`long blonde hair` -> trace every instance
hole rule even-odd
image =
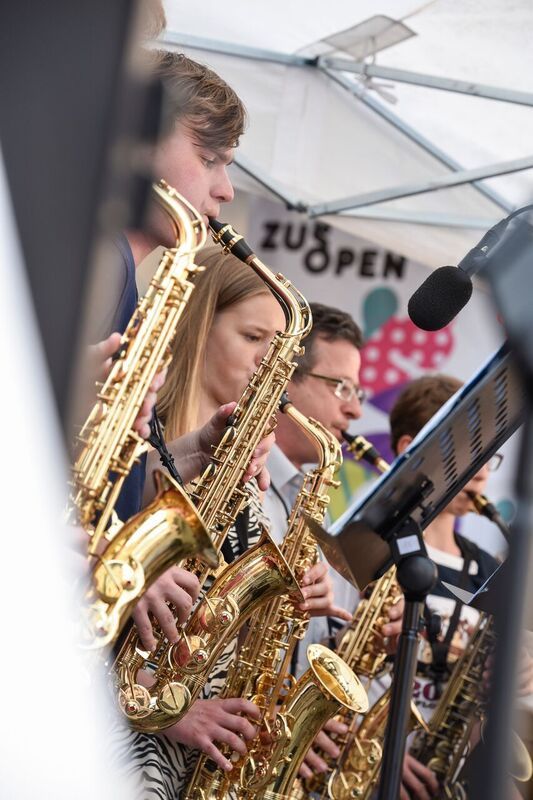
[[[173,356],[164,386],[158,395],[157,411],[165,427],[165,437],[169,441],[198,427],[198,414],[203,372],[205,368],[206,348],[209,335],[216,314],[232,305],[252,296],[270,293],[265,283],[246,265],[231,254],[224,254],[218,245],[202,250],[195,262],[206,266],[206,270],[195,277],[195,288],[178,325],[173,347]]]

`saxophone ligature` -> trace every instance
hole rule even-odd
[[[100,648],[112,642],[119,633],[132,607],[152,581],[180,558],[197,555],[213,566],[218,563],[217,555],[199,515],[186,494],[176,482],[159,471],[155,473],[157,497],[147,508],[123,524],[114,516],[113,508],[131,468],[146,448],[146,443],[135,431],[133,425],[146,394],[155,376],[170,360],[170,347],[178,321],[193,289],[192,277],[201,268],[195,265],[194,258],[207,239],[205,226],[197,211],[163,180],[153,186],[157,200],[173,223],[177,247],[166,250],[145,295],[140,301],[122,337],[119,351],[109,374],[79,435],[80,450],[72,472],[72,501],[77,520],[89,535],[88,556],[93,566],[89,587],[86,591],[82,638],[82,644],[89,649]]]
[[[129,634],[115,663],[116,683],[119,707],[136,730],[155,732],[170,726],[183,715],[197,696],[218,656],[238,629],[260,605],[281,594],[298,593],[298,584],[280,552],[266,532],[259,543],[218,574],[215,582],[181,630],[178,642],[171,645],[156,626],[154,633],[158,642],[154,653],[148,654],[139,649],[137,633],[133,631]],[[301,340],[311,329],[311,315],[308,303],[286,278],[272,273],[255,255],[244,240],[229,226],[210,220],[215,240],[248,264],[264,281],[284,309],[286,328],[276,334],[268,351],[239,400],[221,442],[215,450],[211,463],[194,487],[191,497],[211,535],[218,552],[228,532],[248,498],[241,482],[251,456],[276,412],[282,395],[296,365],[294,358],[302,353]],[[196,573],[203,588],[212,573],[193,560],[184,567]],[[137,680],[138,671],[145,667],[149,658],[152,673],[151,690],[145,689]]]

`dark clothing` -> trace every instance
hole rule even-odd
[[[455,534],[455,538],[462,555],[452,555],[428,546],[428,555],[437,565],[439,580],[427,599],[427,607],[431,613],[440,615],[442,623],[442,629],[432,647],[426,635],[422,636],[419,647],[419,660],[413,695],[416,703],[426,720],[430,719],[437,704],[439,695],[444,687],[448,677],[448,671],[461,656],[469,641],[480,612],[469,606],[461,604],[457,618],[455,612],[457,601],[441,583],[444,582],[456,587],[460,585],[468,592],[475,593],[493,573],[498,565],[497,560],[465,537]],[[446,644],[443,654],[436,645]],[[444,659],[444,670],[440,669],[440,662]],[[468,563],[468,571],[464,569],[465,559]],[[450,625],[453,629],[448,633]]]
[[[135,276],[135,265],[132,252],[128,242],[125,236],[121,234],[114,240],[114,244],[118,250],[120,258],[116,260],[116,268],[121,273],[117,276],[118,286],[120,290],[120,296],[108,335],[115,331],[122,333],[124,332],[136,307],[138,300],[138,294]]]
[[[135,265],[132,252],[125,235],[120,235],[114,242],[120,257],[116,262],[116,267],[119,271],[118,284],[121,289],[119,302],[114,315],[111,327],[107,335],[116,331],[123,334],[135,310],[138,300],[138,294],[135,277]],[[140,459],[133,467],[125,481],[121,492],[115,506],[115,510],[120,520],[124,522],[141,509],[143,492],[146,473],[146,454],[143,454]]]

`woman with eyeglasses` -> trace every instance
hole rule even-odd
[[[472,494],[483,494],[490,472],[499,467],[503,456],[496,454],[473,477],[448,505],[425,529],[424,537],[429,557],[436,563],[440,580],[426,600],[426,619],[431,622],[431,615],[438,615],[441,620],[440,633],[432,631],[422,637],[413,696],[426,721],[431,718],[454,664],[464,651],[479,617],[477,610],[456,601],[441,583],[446,582],[472,593],[478,590],[496,569],[498,562],[487,552],[458,532],[458,520],[474,510]],[[390,413],[391,445],[396,454],[404,452],[418,432],[463,384],[453,377],[439,374],[425,376],[410,383],[398,398]],[[403,779],[400,800],[423,800],[436,795],[438,788],[434,774],[408,754],[404,763]],[[521,665],[519,682],[521,694],[529,694],[533,687],[533,661],[526,654]]]

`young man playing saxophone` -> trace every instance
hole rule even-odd
[[[425,530],[424,537],[430,558],[436,563],[440,579],[452,585],[460,585],[468,591],[476,592],[498,565],[496,559],[458,532],[458,520],[474,510],[468,492],[483,494],[490,472],[491,462],[480,469],[464,488],[430,524]],[[452,667],[466,647],[479,616],[476,610],[460,604],[456,612],[457,602],[439,582],[427,599],[426,604],[430,612],[439,614],[442,620],[442,628],[432,644],[422,634],[419,650],[419,659],[413,697],[425,719],[429,721],[437,706],[439,694],[444,689]],[[396,454],[402,454],[416,435],[450,397],[462,386],[462,382],[452,376],[438,374],[424,376],[411,382],[397,399],[390,412],[391,446]],[[438,795],[439,787],[433,772],[407,752],[404,762],[400,800],[427,800]],[[533,661],[526,651],[519,666],[519,696],[529,695],[533,690]],[[487,668],[484,676],[487,681],[491,678]]]

